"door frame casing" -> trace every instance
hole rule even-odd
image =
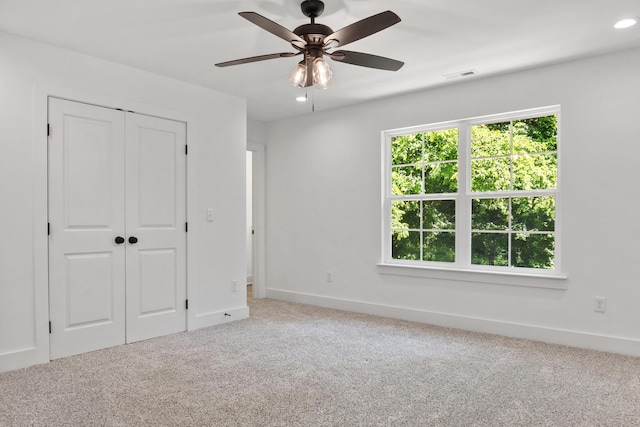
[[[34,88],[34,116],[32,146],[33,154],[33,212],[32,216],[33,260],[34,327],[34,347],[17,352],[15,362],[9,361],[9,369],[41,363],[50,362],[49,324],[48,236],[48,137],[47,133],[48,115],[48,99],[52,97],[108,108],[119,109],[171,120],[184,122],[186,126],[186,141],[189,145],[189,123],[191,119],[190,114],[112,96],[98,94],[64,86],[50,85],[35,83]],[[193,210],[190,204],[195,200],[190,183],[195,182],[195,168],[191,165],[187,155],[185,168],[186,202],[185,210],[187,223],[190,221],[190,214]],[[194,266],[189,261],[189,254],[193,249],[187,232],[186,241],[186,285],[187,299],[193,294],[190,284],[190,278],[195,276]],[[187,330],[192,330],[196,314],[195,310],[187,310]]]
[[[266,228],[265,215],[266,206],[265,172],[265,145],[256,143],[247,142],[247,151],[253,152],[252,169],[252,206],[253,228],[255,232],[253,244],[253,296],[256,298],[266,298],[266,240],[265,232]]]

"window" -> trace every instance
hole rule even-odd
[[[384,263],[418,266],[441,266],[473,270],[551,272],[558,270],[558,229],[556,220],[558,195],[558,107],[546,108],[384,132],[384,247]]]

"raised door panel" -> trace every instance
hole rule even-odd
[[[177,264],[176,253],[174,249],[154,249],[150,250],[142,250],[138,251],[138,279],[139,303],[138,312],[140,317],[149,316],[153,316],[165,313],[170,313],[175,311],[179,304],[178,299],[178,292]]]
[[[175,133],[162,130],[137,127],[137,155],[138,159],[137,176],[137,195],[138,199],[137,208],[138,214],[134,225],[139,229],[177,229],[176,216],[177,204],[180,191],[177,186],[182,184],[177,178],[179,166],[177,163],[185,160],[176,154],[178,146],[184,147],[184,141],[180,141]]]
[[[113,279],[113,253],[99,253],[66,254],[66,281],[65,286],[66,300],[66,310],[65,329],[69,330],[88,327],[114,321],[114,305],[113,296],[116,291]]]
[[[122,167],[115,164],[114,151],[119,150],[113,143],[115,129],[112,121],[67,114],[64,118],[63,163],[62,167],[63,179],[65,229],[81,229],[112,228],[114,221],[120,223],[115,211],[123,206],[116,198],[115,192],[121,193],[123,188],[112,188],[116,185],[121,185],[121,181],[113,182],[114,168]],[[121,211],[116,213],[121,216]]]

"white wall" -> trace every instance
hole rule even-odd
[[[640,49],[623,52],[489,78],[472,80],[455,85],[273,123],[267,125],[267,296],[444,325],[630,354],[640,355],[640,200],[637,189],[640,178],[640,138],[637,124],[640,117]],[[561,105],[561,253],[565,290],[473,282],[474,276],[463,281],[445,273],[436,278],[421,278],[384,274],[376,265],[381,259],[381,130],[397,128],[557,104]],[[607,297],[607,313],[596,313],[593,309],[594,296]],[[521,285],[527,282],[514,276],[509,282]],[[333,284],[326,281],[327,271],[333,272]]]
[[[180,120],[187,122],[189,153],[187,160],[188,234],[187,289],[190,302],[188,323],[190,329],[247,317],[246,292],[231,292],[232,279],[242,284],[246,275],[245,250],[245,195],[246,105],[244,100],[173,80],[6,34],[0,33],[0,204],[0,371],[48,361],[48,312],[46,210],[46,98],[51,95]],[[206,222],[206,208],[216,209],[215,222]],[[224,317],[226,311],[233,316]]]

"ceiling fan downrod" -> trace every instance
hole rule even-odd
[[[321,16],[324,10],[324,5],[323,1],[319,0],[304,0],[301,4],[301,10],[303,14],[311,19],[311,24],[315,23],[315,18]]]

